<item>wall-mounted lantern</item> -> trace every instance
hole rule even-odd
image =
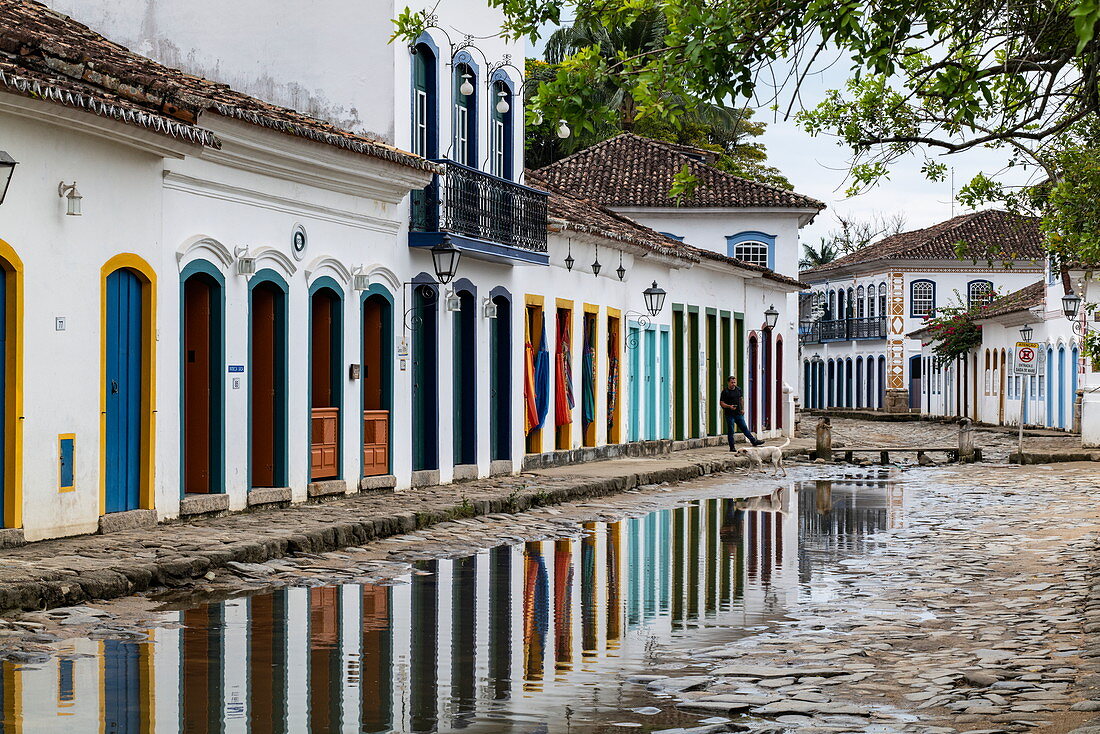
[[[1030,325],[1026,325],[1020,329],[1021,340],[1025,342],[1031,342],[1033,334],[1033,330]]]
[[[256,261],[254,257],[250,255],[247,246],[235,247],[234,253],[236,257],[236,274],[242,276],[251,276],[255,274],[256,270]]]
[[[63,181],[59,183],[58,192],[60,198],[65,198],[67,207],[66,215],[71,216],[82,216],[81,205],[82,196],[77,189],[75,180],[71,185],[67,184]]]
[[[651,316],[656,317],[662,310],[667,295],[665,291],[659,287],[656,281],[653,281],[651,287],[643,290],[643,297],[647,310]]]
[[[15,167],[18,163],[5,151],[0,150],[0,204],[2,204],[6,195]]]
[[[430,248],[436,277],[439,283],[446,284],[452,280],[456,273],[461,257],[461,252],[453,246],[449,235],[445,235],[440,243]]]
[[[483,316],[487,319],[496,319],[498,316],[498,306],[490,298],[486,297],[483,300]]]
[[[1074,293],[1071,292],[1064,295],[1061,300],[1064,314],[1068,320],[1075,321],[1078,315],[1082,299]]]
[[[770,329],[774,328],[778,319],[779,313],[772,304],[764,313],[766,328]]]

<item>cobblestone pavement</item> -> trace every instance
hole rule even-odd
[[[754,731],[759,733],[892,732],[931,734],[1017,732],[1100,734],[1100,721],[1090,722],[1100,710],[1100,547],[1100,491],[1092,464],[1025,467],[980,464],[895,471],[907,498],[905,523],[871,537],[874,551],[841,562],[829,575],[845,592],[828,598],[804,594],[783,620],[747,636],[729,634],[729,641],[665,654],[653,675],[634,677],[639,695],[650,697],[651,708],[688,717],[674,732]],[[494,513],[480,518],[459,518],[411,533],[328,553],[302,553],[283,561],[238,564],[189,582],[189,588],[155,597],[185,602],[284,585],[383,581],[408,573],[411,560],[459,556],[502,542],[577,537],[579,521],[615,519],[715,493],[738,497],[769,492],[778,481],[756,473],[641,488],[610,496],[530,509],[521,515]],[[30,659],[48,652],[51,640],[74,633],[106,638],[148,625],[148,601],[122,601],[26,615],[0,632],[0,657]],[[840,478],[851,469],[803,464],[792,467],[792,480]]]
[[[117,597],[163,586],[179,586],[232,562],[256,563],[293,553],[327,551],[425,527],[448,519],[523,510],[529,507],[615,493],[641,485],[685,480],[717,472],[743,469],[746,461],[721,446],[680,451],[667,455],[611,460],[505,477],[396,492],[368,492],[319,503],[255,511],[119,532],[42,541],[18,548],[0,549],[0,610],[38,609],[77,604],[90,599]],[[833,423],[835,446],[956,444],[958,429],[952,425],[933,423],[879,423],[837,418]],[[985,449],[987,460],[1003,462],[1015,445],[1012,434],[979,430],[975,442]],[[802,436],[791,443],[789,451],[812,448],[814,417],[803,419]],[[1027,438],[1027,445],[1049,449],[1072,445],[1074,437]],[[895,458],[912,462],[913,456]]]

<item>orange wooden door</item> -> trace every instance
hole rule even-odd
[[[339,409],[335,407],[312,408],[311,423],[311,477],[315,479],[332,478],[338,476],[338,435]]]
[[[388,441],[389,433],[389,411],[379,410],[363,411],[363,476],[387,475],[389,471]]]

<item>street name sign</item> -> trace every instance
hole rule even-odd
[[[1014,371],[1016,375],[1036,375],[1040,351],[1039,344],[1028,342],[1016,342],[1015,349]]]

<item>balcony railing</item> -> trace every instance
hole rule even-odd
[[[425,189],[415,192],[412,200],[411,231],[425,233],[442,232],[535,253],[547,253],[547,202],[548,194],[446,159],[435,160],[445,168],[444,172],[436,175]],[[463,250],[462,242],[455,242],[458,247]]]
[[[886,318],[882,317],[857,318],[811,321],[800,321],[799,335],[802,343],[815,343],[837,341],[872,339],[885,339],[887,335]]]

